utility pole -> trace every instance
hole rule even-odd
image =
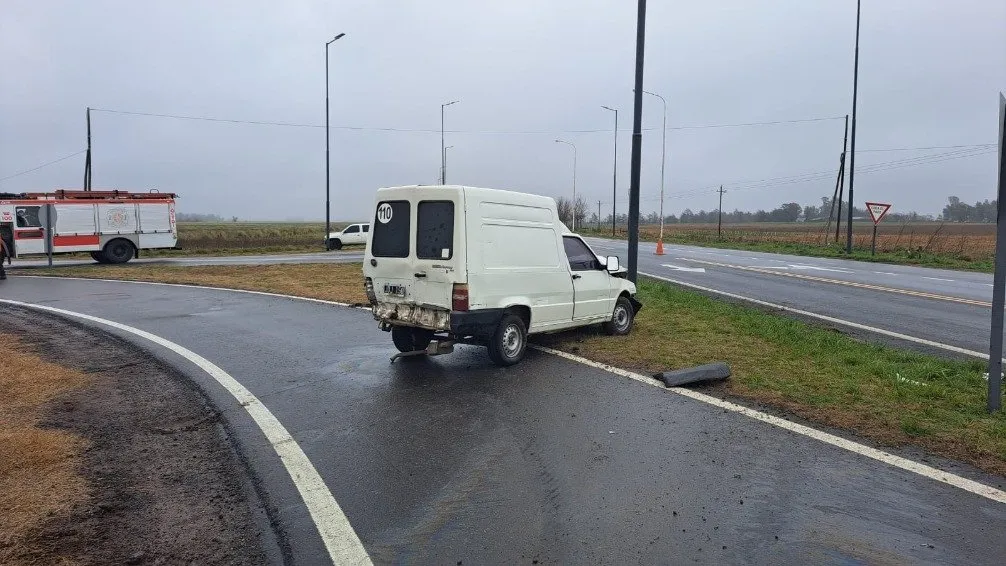
[[[614,112],[615,119],[614,132],[614,149],[613,172],[613,187],[612,236],[615,237],[616,227],[616,213],[617,191],[617,150],[618,128],[618,110],[605,106],[601,108]]]
[[[454,101],[447,103],[441,105],[441,125],[442,151],[441,184],[442,185],[446,184],[446,155],[444,121],[444,109],[449,106],[459,102],[458,100],[454,100]]]
[[[601,213],[601,202],[602,201],[598,200],[598,204],[597,223],[597,229],[598,233],[600,231]]]
[[[844,193],[845,161],[848,142],[848,125],[849,115],[845,116],[845,131],[843,143],[843,151],[840,155],[840,168],[837,177],[835,190],[833,194],[831,209],[825,235],[825,243],[827,243],[828,230],[830,230],[830,223],[836,207],[836,199],[837,197],[838,213],[835,235],[835,243],[838,243],[840,231],[842,208],[842,200]]]
[[[722,203],[724,191],[722,184],[718,190],[719,196],[718,223],[717,234],[719,239],[721,238],[722,222]]]
[[[329,242],[331,230],[330,213],[330,144],[329,111],[329,46],[336,41],[344,36],[344,33],[340,33],[325,44],[325,105],[326,127],[326,213],[325,250],[331,250]]]
[[[90,108],[87,106],[86,115],[87,149],[86,152],[83,190],[87,191],[91,191],[91,162],[92,158],[91,147],[91,133]]]
[[[663,105],[662,151],[661,166],[661,180],[660,203],[660,227],[657,245],[656,255],[663,255],[663,246],[662,244],[664,232],[664,216],[663,207],[664,201],[665,179],[666,140],[667,129],[666,120],[667,116],[666,105],[666,101],[662,96],[652,92],[644,91],[644,94],[649,94],[660,99]]]
[[[853,96],[851,148],[849,178],[850,176],[847,223],[847,238],[846,251],[850,255],[852,251],[853,235],[854,195],[854,173],[856,138],[856,128],[858,81],[859,42],[860,28],[860,12],[861,0],[857,0],[856,26],[855,43]]]
[[[642,115],[642,104],[644,69],[645,14],[646,0],[638,0],[637,17],[636,57],[633,123],[630,168],[630,183],[628,229],[628,259],[627,278],[634,283],[637,281],[639,227],[639,213],[642,135],[641,127]]]
[[[561,139],[556,139],[555,143],[562,143],[571,146],[573,149],[573,164],[572,185],[573,195],[572,206],[573,210],[572,219],[572,226],[571,231],[576,232],[576,215],[577,211],[576,192],[576,176],[577,152],[575,144]]]

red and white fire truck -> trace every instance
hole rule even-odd
[[[83,191],[57,190],[50,193],[0,193],[0,236],[6,240],[15,258],[36,254],[60,253],[87,252],[99,263],[124,263],[139,255],[141,249],[177,248],[177,232],[175,216],[175,194],[154,192],[142,193],[123,191]]]

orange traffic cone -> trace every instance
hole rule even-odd
[[[656,248],[656,255],[664,255],[662,240],[658,240]]]

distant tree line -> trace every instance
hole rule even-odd
[[[177,213],[176,216],[177,221],[182,222],[198,222],[217,223],[229,221],[232,222],[236,222],[239,220],[236,216],[226,219],[218,215],[214,214],[186,213]]]
[[[827,222],[830,216],[833,220],[837,217],[837,210],[833,210],[831,197],[823,196],[820,205],[801,205],[795,202],[784,203],[771,210],[743,211],[736,209],[731,212],[724,211],[722,217],[723,223],[784,222]],[[963,202],[957,196],[949,196],[941,215],[921,214],[913,211],[905,212],[894,211],[885,216],[887,222],[912,222],[931,221],[992,223],[996,221],[997,200],[986,200],[971,205]],[[665,224],[692,223],[717,223],[719,215],[717,209],[695,211],[687,208],[678,215],[667,215],[664,219]],[[583,203],[583,214],[589,218],[578,217],[577,224],[589,223],[594,224],[599,223],[598,214],[586,212],[586,203]],[[857,220],[870,220],[869,210],[853,205],[853,217]],[[659,224],[661,218],[657,212],[641,215],[640,222],[646,224]],[[628,214],[619,213],[615,220],[618,225],[628,225]],[[844,200],[841,204],[841,216],[844,221],[848,214],[848,202]],[[610,225],[613,216],[609,213],[600,219],[600,223]],[[563,216],[562,207],[559,216]]]

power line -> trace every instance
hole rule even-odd
[[[883,152],[908,151],[942,149],[967,148],[976,148],[980,147],[985,148],[997,146],[996,142],[986,144],[967,144],[957,145],[935,146],[900,148],[861,149],[857,149],[857,153],[872,152]]]
[[[92,108],[91,111],[116,114],[223,123],[257,125],[300,128],[324,128],[324,125],[276,121],[235,119],[206,116],[198,116]],[[788,124],[820,122],[845,118],[844,117],[822,117],[754,122],[669,126],[666,130],[680,130],[766,126]],[[566,134],[611,133],[611,128],[597,129],[553,130],[445,130],[446,133],[461,134],[509,135],[543,135]],[[372,131],[406,133],[421,133],[440,134],[440,129],[357,126],[331,126],[332,129],[352,131]],[[659,130],[661,128],[643,128],[648,131]]]
[[[39,165],[23,171],[0,178],[0,181],[4,181],[13,178],[36,171],[43,168],[66,160],[86,152],[86,148],[65,156]]]

